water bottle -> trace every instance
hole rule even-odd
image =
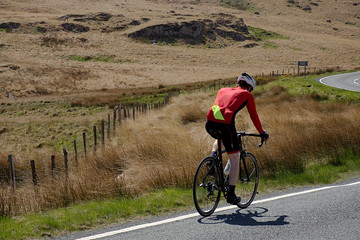
[[[224,173],[225,175],[229,175],[231,166],[230,162],[230,158],[229,160],[228,158],[227,163],[224,169]]]

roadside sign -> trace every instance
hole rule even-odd
[[[308,61],[298,61],[298,66],[308,66]]]
[[[298,61],[298,75],[300,75],[300,66],[304,66],[304,73],[306,76],[306,68],[308,65],[308,61]]]

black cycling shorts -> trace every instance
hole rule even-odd
[[[240,148],[239,147],[239,143],[235,126],[235,124],[227,124],[215,122],[208,120],[207,121],[205,127],[207,132],[214,138],[218,138],[216,137],[218,136],[214,135],[214,129],[216,132],[216,130],[221,132],[221,139],[224,145],[225,149],[228,154],[236,153],[239,152]]]

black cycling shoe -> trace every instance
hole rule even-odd
[[[227,198],[227,203],[234,204],[232,205],[237,205],[241,200],[241,198],[236,196],[237,195],[228,195]]]

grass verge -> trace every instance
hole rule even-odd
[[[115,198],[103,200],[95,200],[73,205],[69,207],[57,209],[42,213],[31,214],[14,217],[0,217],[0,239],[12,239],[39,238],[59,235],[74,231],[80,231],[92,228],[97,226],[128,221],[186,210],[193,210],[192,189],[169,188],[169,189],[158,190],[134,199],[128,198]],[[327,184],[346,179],[355,175],[360,171],[360,156],[349,153],[343,158],[339,159],[331,164],[321,165],[311,165],[307,166],[304,172],[299,174],[295,174],[288,172],[282,172],[275,178],[260,178],[259,191],[261,195],[276,190],[285,189],[289,187],[319,184]]]
[[[326,73],[319,75],[314,75],[300,76],[292,78],[288,78],[285,76],[280,77],[280,79],[271,82],[267,84],[261,85],[257,87],[257,91],[261,93],[268,91],[275,88],[283,88],[280,90],[284,92],[294,96],[303,96],[308,95],[312,97],[313,99],[321,101],[330,101],[332,102],[337,101],[349,103],[360,103],[359,93],[336,88],[327,86],[317,81],[317,80],[327,76],[334,75],[341,73]],[[343,73],[347,72],[340,72]]]

